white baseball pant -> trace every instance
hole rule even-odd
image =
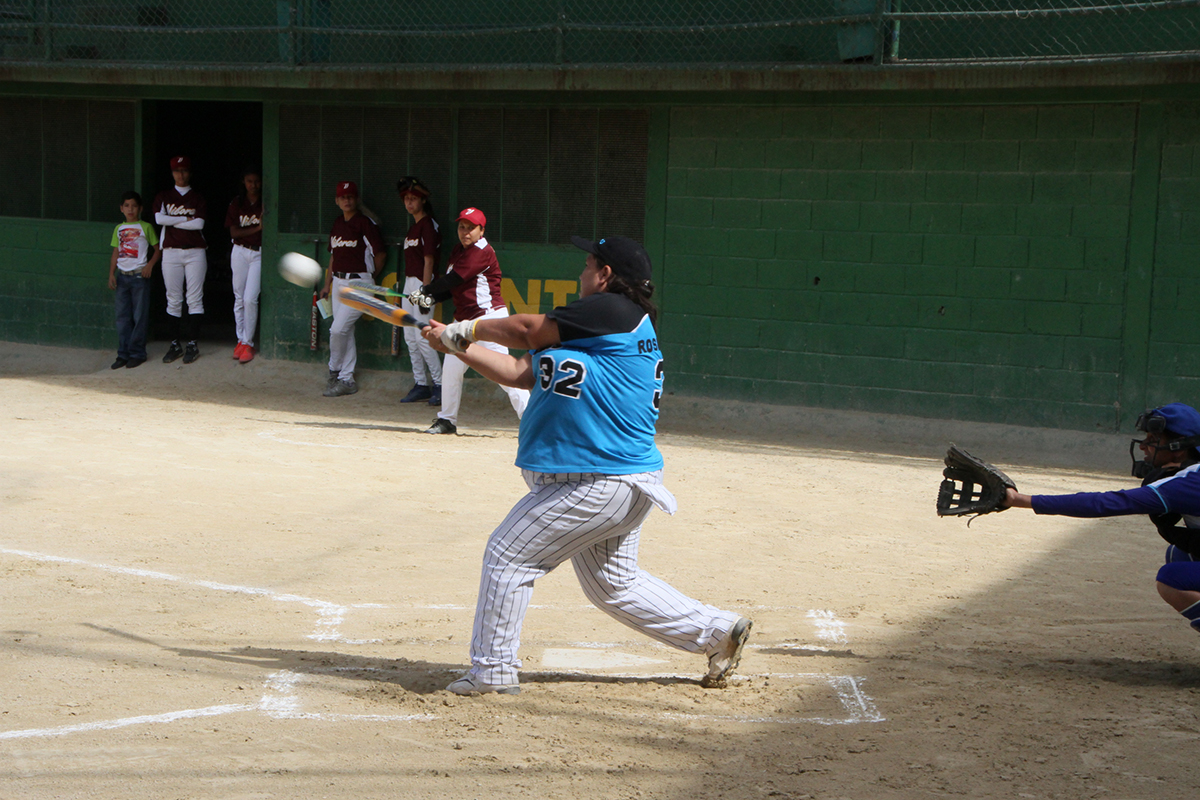
[[[437,353],[417,328],[405,327],[403,331],[408,348],[415,384],[426,387],[426,369],[433,386],[442,386],[442,365]],[[432,318],[433,308],[423,312],[421,307],[411,302],[406,296],[423,287],[420,278],[406,277],[403,290],[406,297],[402,299],[402,308],[422,322],[427,322]]]
[[[204,313],[203,300],[203,287],[207,269],[206,252],[203,248],[168,248],[163,250],[161,262],[167,300],[167,313],[174,317],[182,317],[183,313],[184,291],[186,282],[186,301],[189,314],[197,315]]]
[[[232,287],[234,295],[234,308],[235,328],[239,343],[254,346],[254,335],[258,320],[258,310],[261,285],[261,252],[239,245],[233,245],[231,252]]]
[[[338,379],[349,381],[353,379],[357,362],[357,356],[354,326],[364,312],[344,304],[340,298],[340,288],[347,285],[353,280],[359,283],[372,280],[371,273],[360,273],[349,279],[333,277],[331,289],[332,311],[332,319],[329,336],[330,355],[329,370],[338,373]]]
[[[490,536],[485,552],[470,649],[471,672],[480,682],[493,685],[518,684],[520,632],[536,580],[569,558],[587,598],[597,607],[620,622],[667,645],[693,653],[714,653],[740,617],[692,599],[636,566],[640,529],[653,504],[663,502],[637,487],[639,483],[656,483],[660,494],[671,496],[661,488],[661,472],[627,476],[592,474],[548,474],[522,470],[530,491]]]
[[[447,355],[442,365],[442,405],[437,417],[456,425],[461,402],[462,387],[465,374],[469,367],[455,355]],[[518,417],[522,416],[529,399],[530,390],[501,386]],[[506,307],[484,314],[480,319],[503,318],[509,316]],[[508,354],[508,349],[492,342],[481,342],[478,345],[499,353]]]

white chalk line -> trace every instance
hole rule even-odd
[[[282,593],[263,588],[191,579],[163,572],[118,566],[65,557],[4,548],[0,548],[0,554],[13,555],[40,562],[67,564],[86,567],[116,574],[188,585],[215,591],[265,597],[280,602],[292,602],[299,603],[315,610],[318,616],[315,629],[307,638],[319,641],[335,641],[350,644],[380,643],[379,639],[356,640],[347,638],[340,633],[339,628],[350,608],[385,608],[377,604],[361,604],[343,605],[288,593]]]
[[[398,607],[375,603],[342,605],[293,594],[286,594],[263,588],[189,579],[163,572],[111,565],[64,557],[0,547],[0,553],[45,562],[82,566],[118,574],[184,584],[218,591],[266,597],[281,602],[297,602],[314,609],[318,615],[316,630],[307,637],[318,641],[335,641],[348,644],[381,643],[381,639],[347,639],[338,629],[350,608],[378,609],[405,608],[416,610],[466,610],[470,607],[446,604]],[[818,718],[794,718],[794,723],[845,724],[852,722],[871,722],[884,720],[874,709],[873,700],[858,687],[859,678],[814,674],[831,682],[843,703],[852,712],[845,720],[823,721]],[[809,610],[806,615],[816,625],[818,637],[841,644],[848,642],[845,632],[845,623],[837,619],[834,612],[826,610]],[[142,724],[141,720],[153,722],[255,709],[268,702],[265,697],[257,706],[216,706],[147,717],[129,718],[140,721],[115,725],[122,728],[126,724]],[[613,643],[571,643],[576,646],[598,649],[617,646]],[[355,719],[402,719],[401,717],[364,715],[351,717]],[[617,674],[611,677],[658,677],[685,678],[679,675],[657,676]],[[827,651],[827,648],[783,645],[792,649]],[[335,719],[340,715],[304,715],[304,718]],[[752,649],[760,649],[768,645],[748,645]],[[531,608],[556,608],[531,604]],[[839,682],[850,681],[848,690]],[[589,604],[578,608],[595,608]],[[758,721],[746,716],[745,721]],[[12,738],[1,733],[0,738]],[[72,730],[80,726],[67,726]]]
[[[387,715],[383,714],[340,714],[306,712],[302,710],[299,697],[295,693],[295,687],[304,677],[287,669],[270,674],[266,681],[264,694],[258,703],[221,705],[163,713],[47,728],[0,732],[0,740],[52,737],[117,729],[139,725],[171,723],[182,720],[212,717],[241,712],[260,712],[273,719],[303,719],[325,721],[373,721],[406,722],[433,720],[436,716],[428,714]]]

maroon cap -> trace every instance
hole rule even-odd
[[[457,220],[466,220],[476,225],[482,226],[486,226],[486,217],[482,211],[473,207],[469,207],[462,210],[458,216]]]
[[[357,185],[351,181],[346,181],[337,183],[336,193],[336,197],[351,196],[358,197],[359,195]]]
[[[170,160],[170,167],[172,171],[179,169],[191,170],[191,165],[190,158],[186,156],[176,156]]]

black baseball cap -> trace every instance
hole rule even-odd
[[[638,284],[652,279],[652,271],[650,258],[642,246],[634,240],[624,237],[606,237],[593,242],[578,236],[572,236],[571,241],[577,247],[596,256],[601,263],[609,265],[615,274],[632,284]]]

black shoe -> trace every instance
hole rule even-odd
[[[431,395],[427,403],[432,406],[442,406],[442,390],[440,385],[435,385],[432,390]]]
[[[437,418],[431,426],[424,432],[428,434],[456,434],[457,430],[456,425],[443,418]]]
[[[399,401],[402,403],[410,403],[427,400],[431,397],[432,393],[431,389],[427,386],[417,384]]]
[[[144,363],[146,359],[142,358],[130,358],[125,365],[126,369],[132,369],[137,367]]]
[[[358,391],[358,387],[353,379],[345,380],[339,379],[329,388],[324,391],[323,395],[326,397],[337,397],[351,395]]]
[[[118,356],[110,366],[110,369],[115,370],[124,367],[128,364],[128,360]]]
[[[183,359],[183,364],[190,364],[196,361],[199,357],[200,353],[196,342],[189,342],[186,346],[186,350]]]
[[[163,363],[171,363],[180,358],[184,353],[184,351],[177,340],[172,342],[167,352],[162,359]]]

